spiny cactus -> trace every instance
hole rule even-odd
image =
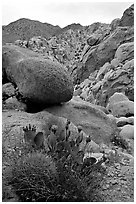
[[[44,148],[44,139],[43,132],[38,132],[35,137],[34,140],[34,144],[35,142],[36,147],[40,148]]]
[[[47,141],[50,152],[55,152],[56,151],[57,143],[57,139],[56,135],[57,127],[56,125],[52,125],[50,134],[48,136]]]
[[[80,126],[76,127],[78,128],[78,136],[76,140],[76,144],[78,147],[80,143],[81,143],[83,139],[83,134],[82,127]]]
[[[39,148],[44,148],[44,137],[43,132],[38,132],[36,135],[36,127],[35,125],[31,126],[31,124],[27,125],[29,126],[23,127],[24,135],[24,140],[25,142],[30,144],[32,147]]]
[[[32,127],[30,123],[28,126],[24,127],[23,126],[24,136],[24,141],[27,143],[32,143],[30,144],[34,145],[34,138],[36,135],[36,126],[33,125]]]

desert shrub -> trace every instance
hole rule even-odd
[[[19,159],[15,160],[13,164],[12,163],[12,168],[8,168],[5,176],[8,181],[8,185],[11,185],[20,199],[20,201],[27,202],[25,201],[31,202],[29,201],[44,202],[48,201],[52,202],[59,201],[61,202],[86,201],[88,200],[85,193],[84,184],[83,180],[78,176],[80,175],[78,171],[73,171],[71,168],[71,163],[66,161],[64,166],[64,161],[55,159],[55,164],[52,158],[48,155],[43,154],[39,152],[34,153],[30,153]]]
[[[59,192],[61,196],[59,201],[62,202],[85,202],[89,201],[89,200],[86,195],[85,188],[84,189],[85,185],[84,181],[80,176],[80,170],[77,168],[78,166],[73,169],[72,166],[73,166],[73,162],[67,158],[67,160],[66,161],[62,160],[57,160],[56,163],[57,168],[59,176]]]
[[[42,150],[40,151],[32,149],[23,145],[23,143],[16,145],[21,148],[16,147],[12,152],[8,160],[9,163],[8,168],[6,167],[3,173],[4,177],[6,180],[6,186],[11,186],[19,198],[20,201],[25,202],[33,202],[31,201],[40,202],[80,202],[103,201],[100,199],[101,195],[99,195],[99,189],[104,173],[101,166],[90,166],[83,168],[82,163],[78,162],[78,160],[72,157],[76,154],[72,154],[70,149],[65,147],[67,146],[64,141],[62,144],[63,149],[59,147],[61,146],[57,146],[57,150],[54,152],[47,152]]]
[[[26,156],[20,158],[20,159],[16,160],[12,166],[12,170],[8,176],[9,185],[12,185],[15,190],[17,195],[19,196],[21,201],[45,201],[49,199],[50,200],[54,199],[54,196],[56,196],[56,192],[57,174],[56,167],[50,156],[40,153],[36,152],[34,153],[30,153]]]

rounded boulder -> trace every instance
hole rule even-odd
[[[125,139],[134,139],[134,126],[132,125],[127,125],[123,126],[122,130],[120,132],[120,136],[124,138]]]
[[[25,98],[30,102],[38,104],[57,104],[68,101],[72,98],[73,92],[73,84],[68,72],[59,63],[55,63],[50,60],[44,59],[43,56],[27,49],[23,48],[13,45],[7,45],[3,47],[3,56],[2,60],[3,64],[3,68],[5,71],[8,79],[18,87],[21,94]]]

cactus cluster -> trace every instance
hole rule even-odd
[[[84,151],[81,151],[79,147],[83,139],[83,131],[81,126],[77,126],[77,133],[78,135],[76,139],[72,140],[70,126],[71,122],[67,120],[63,131],[63,135],[58,135],[57,133],[58,127],[53,124],[50,128],[50,133],[45,141],[46,141],[48,146],[48,150],[45,150],[44,141],[44,135],[41,131],[37,133],[35,125],[29,125],[23,128],[24,136],[24,140],[23,144],[25,148],[26,143],[30,145],[34,151],[31,151],[31,147],[28,151],[21,151],[23,152],[19,157],[15,157],[15,154],[19,155],[17,149],[14,153],[14,157],[9,168],[8,169],[5,177],[7,181],[7,183],[11,185],[21,201],[46,202],[46,201],[53,202],[59,201],[68,202],[84,202],[93,201],[94,198],[93,195],[95,192],[95,187],[88,191],[88,186],[94,177],[94,173],[97,174],[96,169],[93,171],[94,166],[90,162],[89,167],[84,160]],[[91,141],[91,137],[86,137],[86,144]],[[97,180],[96,182],[97,186],[98,184]]]

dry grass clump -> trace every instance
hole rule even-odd
[[[10,185],[12,185],[16,192],[16,194],[20,197],[21,201],[37,201],[46,200],[55,193],[56,187],[55,183],[57,182],[57,174],[56,167],[50,156],[37,152],[34,153],[30,153],[27,155],[23,156],[19,159],[14,161],[12,164],[12,168],[8,169],[7,175],[7,179],[8,179]]]

